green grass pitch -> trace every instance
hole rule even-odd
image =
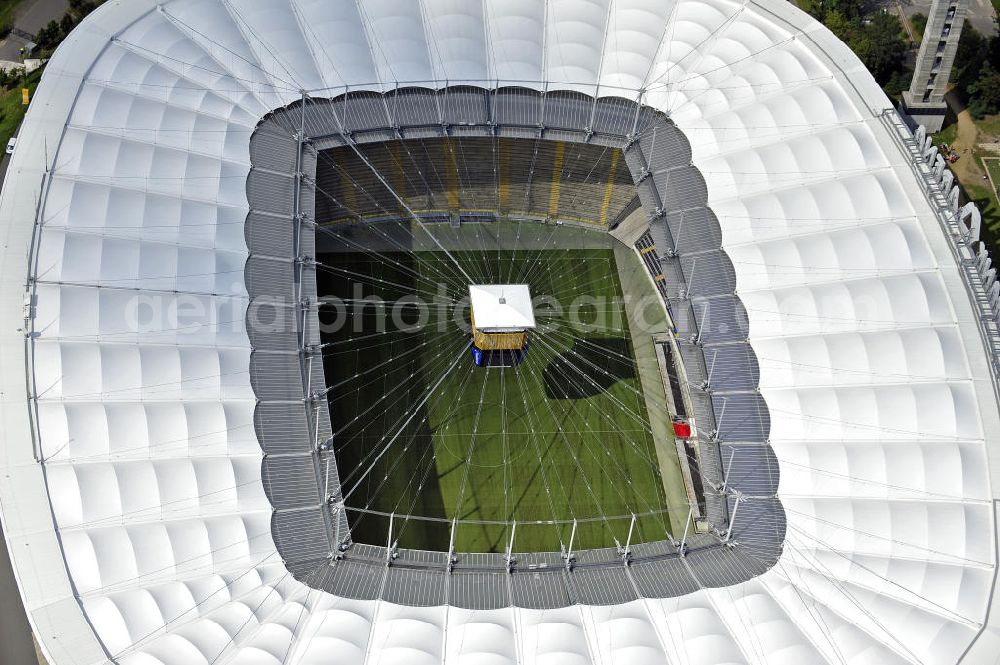
[[[503,552],[509,544],[511,521],[517,521],[514,551],[556,551],[569,544],[572,519],[579,520],[573,548],[604,547],[626,542],[632,513],[640,514],[632,542],[663,539],[671,524],[665,510],[664,491],[636,368],[612,251],[605,249],[546,251],[451,252],[477,282],[529,283],[533,297],[548,296],[549,302],[535,311],[539,324],[525,361],[516,368],[476,368],[467,347],[471,336],[454,321],[452,305],[432,307],[421,330],[399,329],[419,321],[415,309],[398,305],[393,323],[392,306],[415,296],[430,302],[443,282],[449,299],[463,298],[467,282],[442,252],[331,253],[320,257],[329,267],[319,274],[319,293],[347,298],[346,316],[324,314],[325,367],[340,475],[344,482],[354,540],[385,545],[391,514],[395,514],[392,539],[402,547],[447,551],[453,519],[458,521],[454,536],[456,551]],[[357,300],[373,296],[386,301],[384,330],[379,331],[379,308]],[[459,323],[468,321],[468,308],[460,309]],[[403,519],[400,515],[419,515],[428,519]],[[569,323],[573,312],[580,324]]]

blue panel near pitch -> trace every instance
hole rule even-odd
[[[476,365],[482,367],[515,367],[523,360],[527,352],[527,349],[515,350],[482,350],[473,345],[471,348],[471,353]]]

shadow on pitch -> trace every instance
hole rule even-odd
[[[567,399],[572,400],[593,397],[605,392],[618,381],[636,378],[636,371],[631,349],[626,339],[619,337],[599,337],[576,339],[569,350],[553,358],[543,370],[543,378],[546,396],[550,399]]]

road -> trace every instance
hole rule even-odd
[[[977,30],[984,35],[989,36],[998,32],[995,11],[990,0],[969,0],[969,7],[966,20],[972,24]]]
[[[59,20],[68,8],[69,4],[68,0],[25,0],[18,13],[14,23],[15,27],[28,33],[34,34],[51,20]],[[18,61],[20,56],[19,50],[26,43],[25,39],[12,34],[0,42],[0,60]]]
[[[52,20],[59,20],[69,7],[69,0],[36,0],[32,1],[28,0],[23,5],[15,22],[16,27],[33,34]]]

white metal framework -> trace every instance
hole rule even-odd
[[[820,25],[783,0],[419,0],[110,0],[68,37],[50,63],[21,132],[0,199],[3,238],[0,349],[3,416],[0,497],[5,535],[31,623],[50,663],[322,663],[923,663],[992,663],[1000,639],[995,602],[998,414],[991,309],[999,296],[970,277],[986,260],[970,254],[939,171],[923,162],[921,145],[884,110],[890,103],[855,56]],[[629,98],[665,112],[688,137],[734,270],[771,419],[769,441],[781,465],[779,493],[788,523],[782,558],[768,572],[748,581],[671,598],[542,610],[513,607],[481,611],[341,598],[295,580],[276,555],[254,426],[244,275],[250,137],[262,117],[303,97],[414,86],[440,88],[460,82],[488,89],[509,85]]]

